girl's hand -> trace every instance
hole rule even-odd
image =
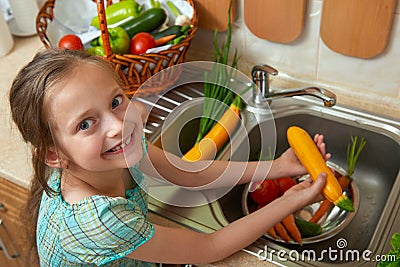
[[[317,179],[314,183],[311,178],[309,178],[302,182],[292,187],[284,193],[282,197],[286,198],[290,201],[295,201],[301,206],[298,208],[301,208],[308,205],[326,199],[320,193],[326,181],[326,173],[320,173]]]
[[[288,148],[279,158],[279,159],[286,167],[287,165],[286,170],[289,172],[284,175],[287,176],[296,176],[306,174],[306,170],[297,157],[292,149],[293,148]],[[326,161],[331,157],[331,153],[326,153],[326,145],[324,141],[324,136],[320,134],[316,134],[314,137],[314,141],[321,153],[325,160]]]

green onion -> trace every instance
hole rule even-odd
[[[366,140],[362,137],[360,141],[358,148],[357,146],[358,138],[356,135],[355,138],[351,137],[352,141],[352,143],[347,145],[347,154],[348,176],[351,177],[354,172],[355,166],[358,160],[360,154],[366,144]]]
[[[228,89],[236,84],[236,77],[233,77],[233,69],[237,68],[239,58],[236,49],[231,65],[232,69],[228,72],[225,65],[228,65],[228,61],[231,42],[231,21],[230,17],[231,11],[231,2],[228,11],[228,20],[227,39],[222,45],[220,50],[218,43],[218,29],[215,30],[213,42],[214,46],[214,62],[222,64],[222,65],[217,64],[213,67],[212,76],[205,72],[204,95],[203,113],[200,122],[198,136],[197,135],[196,143],[200,141],[210,130],[215,124],[218,117],[219,119],[233,101],[233,95],[232,91]]]

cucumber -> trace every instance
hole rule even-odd
[[[140,32],[147,32],[149,33],[153,31],[163,24],[166,21],[167,15],[164,9],[160,8],[150,8],[150,9],[143,11],[141,15],[126,22],[118,26],[123,28],[128,34],[131,39],[135,35]]]
[[[172,26],[171,26],[162,31],[157,32],[153,33],[152,34],[155,40],[156,40],[163,37],[176,34],[176,37],[181,36],[183,33],[183,31],[181,31],[182,26],[178,25],[174,25]]]
[[[319,235],[322,233],[322,229],[320,225],[312,222],[306,221],[302,219],[298,218],[295,218],[295,222],[302,236],[302,237],[306,238],[307,237],[311,237]]]

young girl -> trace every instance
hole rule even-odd
[[[197,186],[210,183],[226,170],[233,178],[242,173],[239,183],[249,183],[253,177],[260,182],[268,174],[267,179],[304,174],[305,170],[291,149],[273,161],[269,172],[269,162],[236,162],[214,161],[206,168],[198,170],[199,164],[186,162],[174,156],[172,165],[162,150],[143,139],[143,124],[138,108],[124,95],[118,76],[106,60],[76,51],[47,50],[38,53],[19,73],[13,82],[10,94],[10,102],[13,120],[17,125],[25,141],[31,144],[34,173],[29,211],[33,227],[31,235],[35,240],[41,266],[148,266],[150,262],[173,263],[201,263],[218,261],[249,245],[265,233],[270,228],[289,214],[321,198],[319,193],[325,182],[324,174],[313,184],[308,180],[293,187],[282,196],[263,208],[211,234],[165,227],[150,223],[147,218],[147,196],[141,186],[143,178],[142,170],[150,170],[154,167],[162,178],[183,186]],[[322,135],[315,135],[315,141],[323,156],[328,160]]]

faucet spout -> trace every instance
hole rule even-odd
[[[270,92],[266,99],[267,101],[280,98],[297,96],[306,95],[313,96],[318,98],[321,99],[326,107],[331,107],[335,105],[336,103],[336,95],[332,92],[323,88],[315,87],[306,87],[308,88],[292,89],[282,90],[275,92]]]

